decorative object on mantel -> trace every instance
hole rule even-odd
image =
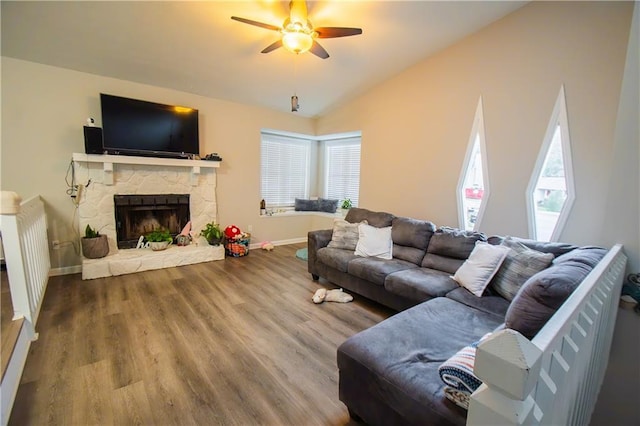
[[[223,239],[223,233],[219,225],[214,222],[211,222],[206,224],[204,229],[200,233],[208,242],[211,245],[216,246],[221,244]]]
[[[154,251],[158,251],[165,250],[168,246],[172,244],[173,240],[169,231],[163,228],[153,230],[153,231],[146,235],[146,238],[149,244],[149,247]]]
[[[176,236],[176,242],[178,246],[186,246],[190,244],[191,242],[191,234],[190,236],[191,228],[191,221],[188,221],[187,223],[178,236]]]
[[[102,234],[95,230],[88,224],[85,229],[85,236],[81,240],[82,252],[84,256],[89,259],[104,258],[109,252],[108,240],[106,235]]]

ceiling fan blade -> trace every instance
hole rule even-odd
[[[323,27],[319,28],[315,28],[314,31],[318,33],[318,38],[334,38],[350,36],[358,35],[362,34],[362,29],[358,28],[338,27]]]
[[[280,31],[281,29],[282,28],[276,26],[256,21],[250,20],[248,19],[235,16],[232,16],[231,19],[244,23],[275,31]]]
[[[290,22],[298,22],[302,24],[307,24],[307,6],[305,0],[292,0],[290,3]]]
[[[327,51],[318,43],[314,40],[312,46],[309,51],[315,55],[323,59],[325,59],[329,58],[329,55]]]
[[[277,41],[268,46],[261,51],[261,53],[269,53],[274,50],[278,48],[282,47],[282,41],[281,39]]]

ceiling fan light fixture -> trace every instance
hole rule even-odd
[[[312,47],[313,43],[313,38],[311,35],[301,31],[295,31],[291,32],[287,31],[283,32],[282,40],[283,46],[289,51],[293,53],[300,54],[308,51]]]

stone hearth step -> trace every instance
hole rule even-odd
[[[149,248],[120,250],[116,253],[99,259],[83,259],[82,276],[83,280],[134,273],[150,270],[173,267],[225,259],[224,246],[197,245],[193,244],[188,246],[177,246],[173,245],[162,251],[154,251]]]

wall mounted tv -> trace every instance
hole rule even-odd
[[[199,155],[199,143],[198,110],[193,108],[161,104],[100,93],[101,100],[103,135],[103,148],[109,154],[115,154],[179,158],[191,158],[195,155]]]

